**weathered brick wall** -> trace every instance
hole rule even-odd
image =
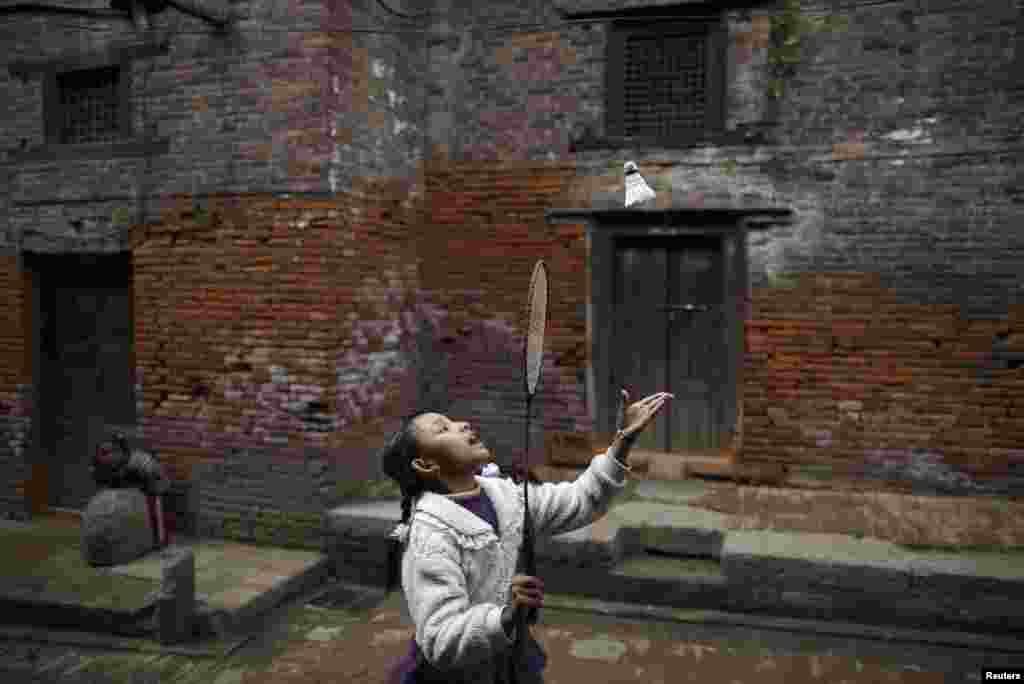
[[[591,428],[585,405],[585,384],[581,362],[586,336],[586,287],[580,282],[587,265],[583,225],[548,226],[543,218],[544,209],[563,191],[575,172],[572,164],[508,164],[499,168],[489,163],[468,163],[433,166],[428,174],[429,219],[420,247],[422,286],[450,316],[438,329],[431,349],[425,350],[425,368],[444,368],[448,385],[448,415],[457,420],[467,420],[481,430],[497,463],[515,463],[522,457],[525,404],[522,374],[523,333],[527,290],[535,261],[543,257],[549,270],[549,323],[545,340],[543,387],[532,407],[531,455],[538,459],[547,432],[588,432]]]
[[[131,77],[136,135],[168,140],[169,152],[141,158],[24,161],[17,154],[43,144],[41,81],[12,78],[6,66],[20,60],[67,59],[103,51],[114,41],[135,39],[130,22],[17,14],[0,19],[0,91],[5,183],[0,190],[0,235],[12,249],[54,252],[133,250],[135,272],[136,394],[140,437],[160,455],[175,477],[190,478],[196,465],[209,461],[213,470],[232,461],[244,469],[268,455],[282,469],[297,468],[285,495],[272,476],[207,489],[208,524],[244,537],[232,523],[256,510],[271,493],[283,511],[293,510],[307,531],[319,528],[319,519],[300,518],[311,500],[325,506],[336,499],[335,483],[377,476],[373,455],[394,417],[414,407],[416,363],[418,261],[410,239],[421,215],[422,181],[424,38],[371,2],[254,0],[231,5],[243,17],[224,34],[172,9],[151,17],[157,41],[168,40],[167,54],[136,60]]]
[[[272,502],[277,510],[301,513],[314,503],[322,508],[338,503],[338,479],[370,479],[377,474],[371,455],[381,445],[384,419],[411,407],[416,376],[408,361],[410,340],[396,333],[403,313],[410,311],[417,284],[416,257],[396,219],[403,222],[400,194],[382,185],[373,194],[394,199],[362,204],[363,218],[352,220],[349,197],[329,200],[256,200],[215,203],[208,218],[199,223],[185,215],[166,223],[138,228],[133,245],[136,264],[136,349],[141,427],[147,441],[157,447],[179,478],[201,479],[224,468],[251,471],[251,461],[273,460],[275,469],[294,472],[285,485],[272,474],[200,489],[207,529],[217,524],[236,537],[229,520],[247,520]]]
[[[0,517],[22,519],[27,515],[24,488],[29,477],[29,469],[26,450],[30,432],[32,415],[30,401],[31,380],[29,350],[25,343],[26,337],[27,281],[16,255],[2,255],[0,259],[0,289],[6,305],[0,308],[0,470],[4,475],[0,489]]]
[[[1009,476],[1020,425],[1018,346],[1021,252],[1019,158],[1021,91],[1011,72],[1016,9],[997,0],[874,5],[850,12],[847,32],[805,39],[804,60],[778,107],[766,100],[767,10],[729,12],[727,129],[765,135],[755,144],[668,150],[584,146],[603,137],[605,28],[600,22],[567,24],[552,4],[439,1],[430,39],[416,32],[423,23],[398,19],[371,2],[254,0],[233,5],[246,16],[226,37],[171,9],[152,20],[170,40],[169,54],[138,60],[132,73],[137,131],[169,139],[170,152],[153,158],[10,163],[19,148],[40,143],[41,91],[38,79],[22,83],[0,67],[0,121],[8,181],[0,191],[0,236],[15,249],[44,251],[135,250],[137,392],[143,436],[182,478],[203,462],[231,473],[276,458],[283,479],[246,477],[208,487],[211,529],[247,538],[267,507],[288,505],[307,535],[306,499],[330,506],[335,483],[377,474],[372,456],[402,412],[428,405],[478,425],[499,462],[517,458],[522,445],[522,302],[533,263],[543,257],[551,268],[552,300],[543,391],[535,408],[533,445],[561,432],[592,432],[586,400],[586,244],[584,226],[548,226],[542,212],[551,207],[619,205],[622,162],[634,158],[659,192],[658,206],[790,206],[796,214],[792,225],[751,236],[741,457],[749,462],[824,463],[864,476],[884,474],[958,491],[1017,487]],[[36,59],[95,50],[134,31],[127,23],[75,22],[17,15],[0,20],[1,60]],[[929,354],[913,344],[910,317],[928,330]],[[766,413],[781,393],[796,394],[785,415]],[[25,406],[17,380],[3,391]],[[0,293],[21,292],[15,275]]]
[[[784,285],[759,289],[754,296],[755,318],[748,323],[747,377],[743,390],[745,402],[745,454],[750,459],[831,466],[832,474],[847,477],[891,480],[898,486],[924,492],[1020,492],[1024,462],[1024,416],[1022,362],[1024,358],[1024,310],[1017,304],[1001,319],[971,320],[956,306],[909,302],[881,284],[878,274],[805,274]]]
[[[135,59],[130,77],[135,138],[168,140],[169,152],[133,158],[35,161],[18,161],[18,152],[38,148],[43,142],[43,80],[36,75],[25,81],[10,74],[7,67],[15,62],[82,58],[101,53],[112,45],[142,41],[129,22],[83,18],[67,20],[15,13],[0,20],[0,38],[6,48],[0,66],[0,131],[12,181],[0,191],[12,204],[3,228],[11,242],[36,251],[109,250],[123,248],[131,225],[160,219],[158,208],[168,196],[190,196],[200,205],[208,194],[353,191],[358,178],[402,178],[416,196],[422,136],[422,38],[415,34],[395,33],[386,16],[341,0],[284,3],[256,0],[232,5],[242,17],[225,34],[172,8],[151,17],[154,43],[167,43],[167,53]],[[382,34],[352,31],[377,27]]]
[[[1019,82],[1012,78],[1015,8],[1004,3],[930,2],[921,7],[894,5],[851,13],[849,30],[838,38],[817,38],[808,47],[806,60],[780,110],[779,143],[797,148],[780,158],[786,183],[813,193],[824,215],[814,239],[770,235],[752,251],[754,293],[748,331],[744,458],[833,465],[836,472],[887,481],[904,489],[966,493],[986,491],[1020,492],[1024,418],[1019,409],[1021,365],[1005,355],[1020,350],[1023,239],[1013,227],[1020,219],[1019,148],[1022,110]],[[821,150],[802,163],[798,153]]]
[[[658,150],[603,147],[605,28],[600,22],[567,24],[562,17],[509,3],[480,3],[441,25],[451,38],[433,49],[436,85],[431,106],[432,153],[436,161],[427,186],[472,185],[474,194],[431,197],[435,225],[469,225],[458,249],[505,250],[505,263],[539,257],[557,261],[563,252],[503,245],[503,237],[545,234],[541,219],[495,232],[490,243],[474,237],[507,222],[492,205],[510,176],[544,172],[549,164],[575,164],[575,177],[536,206],[621,206],[622,162],[634,158],[659,193],[658,206],[707,207],[787,206],[794,210],[793,224],[748,236],[751,290],[746,310],[747,341],[739,457],[748,463],[783,462],[799,473],[805,464],[823,464],[838,472],[924,491],[1020,491],[1021,432],[1019,339],[1024,240],[1017,229],[1022,194],[1019,173],[1022,90],[1013,70],[1018,10],[1012,3],[935,1],[845,9],[848,29],[804,38],[803,60],[779,103],[766,98],[769,9],[729,12],[727,129],[755,134],[751,144]],[[587,280],[583,271],[552,274],[571,300],[582,302]],[[523,264],[517,280],[519,297],[529,269]],[[805,12],[821,14],[827,7],[805,4]],[[581,354],[569,374],[586,368]],[[425,277],[437,291],[446,286]],[[599,145],[576,146],[579,138]]]

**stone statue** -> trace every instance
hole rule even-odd
[[[125,432],[114,429],[110,438],[99,446],[93,460],[92,475],[100,490],[89,503],[82,517],[82,552],[86,561],[94,565],[109,565],[127,562],[143,555],[154,548],[166,546],[168,537],[163,515],[161,496],[168,491],[170,483],[163,475],[159,462],[154,455],[141,449],[131,449]]]

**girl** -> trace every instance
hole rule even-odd
[[[409,653],[392,673],[392,684],[423,684],[427,682],[506,684],[517,610],[543,606],[543,582],[535,577],[514,574],[523,532],[523,487],[506,478],[477,477],[479,470],[490,461],[490,451],[466,422],[453,422],[441,413],[420,411],[405,419],[381,454],[383,471],[397,482],[402,492],[402,521],[391,535],[397,542],[391,560],[390,590],[400,579],[415,632]],[[558,535],[590,524],[606,513],[613,497],[625,484],[629,450],[637,433],[644,429],[672,395],[659,392],[629,406],[620,415],[620,429],[608,451],[595,457],[586,471],[572,483],[530,485],[530,510],[537,535]],[[519,668],[533,682],[541,682],[546,656],[529,633],[525,637],[525,661]],[[623,406],[628,403],[628,393],[623,390]]]

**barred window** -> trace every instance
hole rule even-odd
[[[607,126],[609,136],[667,144],[695,142],[708,132],[724,128],[722,97],[723,91],[724,34],[720,23],[696,20],[655,24],[638,24],[634,22],[613,24],[609,39],[607,70]]]
[[[120,113],[120,85],[121,71],[118,66],[72,71],[57,75],[60,103],[59,116],[60,143],[80,143],[113,141],[120,137],[121,120]]]
[[[47,142],[61,145],[66,144],[116,142],[130,137],[130,118],[128,82],[126,63],[122,62],[98,67],[51,71],[46,80],[44,111]]]

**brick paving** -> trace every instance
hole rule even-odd
[[[547,609],[534,633],[549,655],[546,684],[570,684],[582,681],[607,683],[644,681],[659,684],[682,682],[722,682],[732,684],[778,684],[794,682],[845,682],[849,684],[893,682],[929,684],[948,681],[940,670],[928,671],[929,664],[946,667],[928,656],[915,654],[901,657],[830,653],[824,644],[815,649],[813,637],[792,652],[750,639],[722,638],[711,633],[701,636],[697,630],[643,621],[619,620]],[[244,672],[240,684],[332,683],[350,681],[385,684],[387,670],[405,651],[414,629],[402,621],[394,595],[364,621],[348,625],[333,638],[324,640],[324,632],[307,633],[307,640],[296,641],[263,672]]]

